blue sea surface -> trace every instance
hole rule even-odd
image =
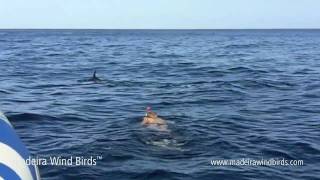
[[[320,30],[0,30],[0,108],[8,116],[20,137],[35,157],[61,156],[65,157],[76,156],[91,157],[102,156],[95,166],[39,166],[42,178],[50,180],[79,179],[105,179],[124,180],[128,179],[177,180],[226,180],[267,180],[271,179],[284,180],[320,180]],[[248,158],[256,160],[275,158],[290,160],[303,160],[304,166],[211,166],[211,160]],[[163,132],[144,127],[140,123],[148,105],[163,118],[167,120],[169,132]],[[88,81],[95,69],[101,82]]]

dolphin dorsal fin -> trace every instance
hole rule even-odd
[[[93,78],[96,78],[96,69],[93,74]]]

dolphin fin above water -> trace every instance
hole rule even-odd
[[[91,78],[96,79],[97,78],[96,75],[96,69],[93,74],[93,77]]]
[[[97,77],[97,73],[96,70],[95,70],[90,78],[89,78],[82,80],[78,80],[78,82],[89,82],[98,83],[103,82],[103,80]]]
[[[98,82],[102,80],[101,79],[97,77],[96,73],[96,69],[93,74],[92,78],[90,78],[90,81]]]

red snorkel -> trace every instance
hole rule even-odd
[[[151,107],[149,105],[146,109],[146,113],[145,116],[147,116],[147,113],[150,112],[151,112]]]

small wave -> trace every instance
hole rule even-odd
[[[201,75],[206,74],[218,77],[222,77],[228,73],[227,71],[223,70],[218,70],[218,68],[214,67],[207,67],[209,66],[204,67],[200,66],[201,67],[197,66],[192,67],[187,69],[188,70],[188,74],[193,75]]]
[[[232,72],[237,73],[268,73],[267,71],[256,69],[251,68],[242,66],[237,66],[239,67],[233,67],[226,70]]]
[[[50,88],[65,87],[69,86],[68,85],[62,84],[40,84],[33,87],[37,89]]]
[[[232,45],[228,45],[224,46],[224,48],[231,49],[247,49],[251,48],[256,47],[259,45],[257,44],[230,44]]]
[[[286,90],[293,87],[289,86],[285,86],[285,84],[277,84],[266,81],[260,80],[247,79],[245,80],[234,81],[232,82],[238,84],[237,88],[245,89],[249,87],[254,88],[271,88],[281,90]]]
[[[109,87],[113,87],[117,85],[113,82],[113,81],[101,79],[97,81],[92,80],[88,79],[84,79],[80,80],[77,80],[78,84],[76,85],[82,85],[86,86],[88,85],[92,85],[96,84],[97,85],[101,85]]]
[[[50,93],[50,95],[56,96],[60,96],[65,94],[61,92],[52,92],[54,93]]]
[[[20,103],[27,103],[38,102],[38,100],[34,99],[11,99],[11,102]]]
[[[310,83],[306,85],[305,85],[304,89],[305,91],[309,91],[318,90],[316,89],[320,88],[320,84],[313,82],[314,83]]]
[[[320,146],[318,146],[318,147],[309,143],[305,142],[298,142],[294,144],[293,147],[293,148],[302,153],[308,153],[309,155],[320,154]]]
[[[165,149],[172,150],[183,151],[185,150],[181,147],[186,144],[183,142],[178,142],[177,140],[171,139],[161,139],[159,140],[147,141],[144,143],[151,145],[160,147]]]
[[[82,46],[93,46],[95,44],[91,43],[82,43],[78,45]]]
[[[228,103],[232,101],[233,99],[229,97],[214,97],[210,98],[204,98],[191,100],[183,101],[185,102],[180,102],[180,103],[192,105],[210,104],[215,103]],[[177,104],[175,103],[170,103],[173,104]]]
[[[263,149],[261,153],[262,153],[263,156],[270,156],[272,158],[278,158],[293,159],[297,159],[295,158],[291,155],[290,154],[279,150],[271,149]]]
[[[106,45],[103,47],[110,47],[108,48],[119,47],[125,47],[128,45],[120,44],[112,44],[110,45]]]
[[[214,57],[219,58],[228,57],[230,55],[226,54],[214,54]]]
[[[119,52],[115,52],[111,55],[116,56],[120,56],[125,55],[123,53]]]
[[[220,150],[224,150],[227,149],[231,151],[234,151],[235,152],[240,150],[242,148],[234,142],[235,143],[232,143],[226,140],[220,138],[214,141],[213,142],[212,146],[215,147],[216,147]]]
[[[237,67],[233,67],[226,70],[232,71],[243,72],[247,72],[252,71],[252,69],[247,67],[241,66]]]
[[[222,77],[226,75],[227,73],[225,71],[215,70],[211,70],[207,72],[208,74],[218,77]]]
[[[126,161],[130,160],[134,158],[135,157],[131,155],[127,155],[123,154],[121,155],[113,154],[108,154],[106,160],[104,161],[108,162],[117,161],[117,162]]]
[[[300,96],[313,99],[320,98],[319,92],[306,92],[304,93]]]
[[[17,40],[13,42],[20,43],[27,43],[31,42],[31,40],[27,40],[26,38],[26,40],[22,39],[23,40]]]
[[[64,122],[68,122],[72,123],[79,122],[83,122],[86,120],[75,116],[70,115],[56,116],[39,114],[31,113],[19,113],[21,114],[16,114],[8,116],[9,120],[15,122],[31,122],[35,121],[36,122],[40,121],[41,123],[46,122],[54,123],[63,121]]]
[[[148,55],[143,57],[150,58],[160,59],[173,58],[181,58],[186,57],[184,55],[174,54],[162,54],[158,55]]]
[[[10,92],[5,90],[1,90],[0,88],[0,93],[5,94],[13,94]]]
[[[180,173],[174,172],[173,172],[166,170],[158,169],[156,170],[149,171],[139,174],[141,175],[136,176],[136,179],[159,179],[157,178],[161,177],[161,179],[177,179],[177,177],[179,177],[183,179],[187,176],[189,175]]]
[[[53,116],[43,115],[39,114],[27,113],[22,113],[20,114],[12,115],[8,117],[11,120],[9,121],[17,122],[21,121],[25,122],[32,121],[51,120],[58,120],[58,118]]]
[[[180,47],[182,45],[178,44],[168,44],[163,47],[165,48],[169,48],[176,47]]]
[[[86,52],[81,50],[79,50],[74,53],[73,54],[73,55],[86,54]]]
[[[156,54],[156,51],[150,51],[146,52],[149,54]]]
[[[315,71],[313,71],[313,70],[308,68],[304,68],[304,69],[297,70],[292,74],[298,74],[301,75],[299,74],[303,75],[310,74]]]
[[[46,55],[46,56],[52,57],[61,56],[64,54],[55,53],[51,53]]]

